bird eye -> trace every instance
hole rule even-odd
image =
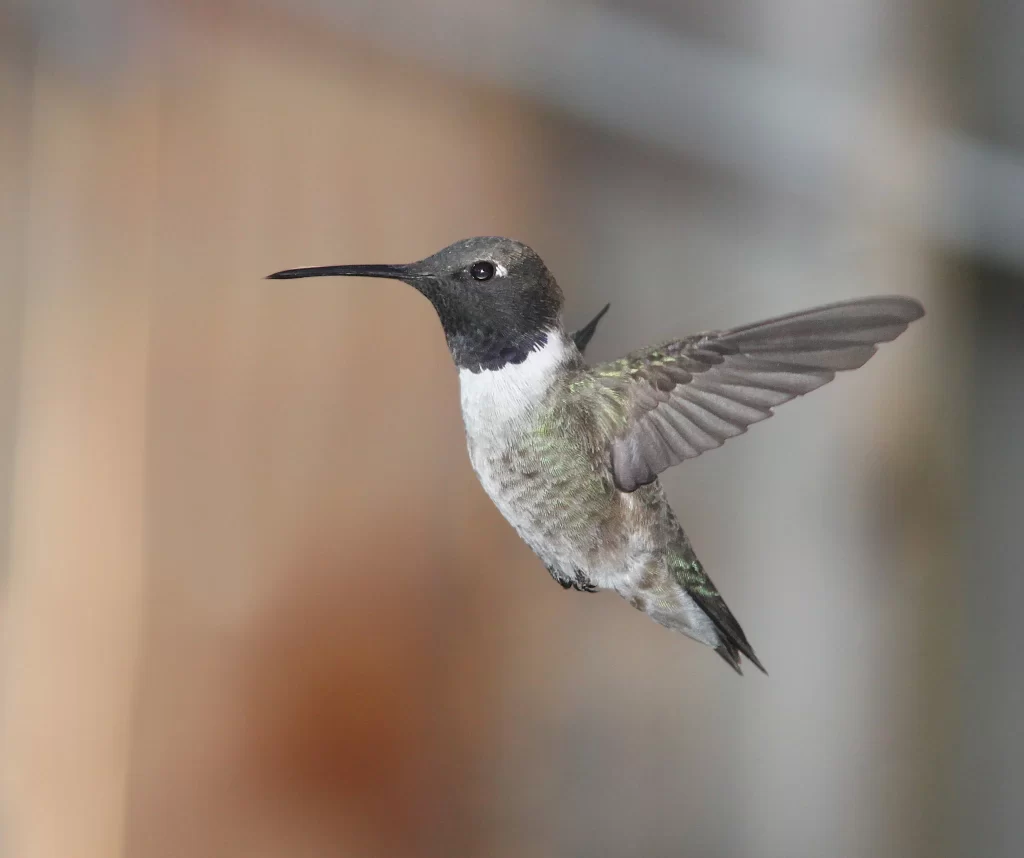
[[[478,281],[488,281],[495,275],[495,267],[493,263],[481,260],[474,263],[470,269],[470,273],[473,278]]]

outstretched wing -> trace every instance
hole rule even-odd
[[[925,312],[915,299],[887,296],[859,299],[823,306],[728,330],[704,333],[633,353],[620,360],[594,367],[592,377],[625,404],[625,419],[610,441],[610,459],[616,486],[628,493],[654,480],[658,473],[673,465],[721,445],[726,439],[745,432],[748,426],[771,416],[774,407],[830,382],[837,372],[859,368],[875,353],[877,344],[893,340]]]

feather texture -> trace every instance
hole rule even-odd
[[[878,344],[893,340],[925,312],[919,303],[909,298],[888,296],[860,299],[823,306],[724,331],[704,333],[633,353],[620,360],[594,367],[592,371],[601,384],[626,397],[626,421],[609,445],[610,461],[616,486],[629,493],[653,481],[665,469],[723,444],[728,439],[745,432],[748,426],[772,416],[772,408],[830,382],[838,372],[860,368],[875,352]]]

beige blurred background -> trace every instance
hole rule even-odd
[[[421,856],[703,856],[1020,856],[1024,851],[1024,694],[1020,528],[1024,503],[1024,6],[992,0],[864,0],[727,5],[714,2],[298,0],[5,0],[0,6],[0,684],[0,854],[13,858]],[[509,234],[533,244],[561,280],[571,326],[613,302],[589,354],[603,360],[664,337],[748,321],[838,298],[893,291],[921,298],[929,316],[857,373],[789,407],[739,441],[671,472],[664,481],[696,547],[772,674],[738,679],[709,651],[663,630],[612,596],[562,592],[485,498],[465,458],[455,376],[430,306],[402,284],[320,280],[270,284],[265,273],[300,264],[407,261],[474,234]]]

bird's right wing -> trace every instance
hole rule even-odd
[[[920,303],[910,298],[887,296],[858,299],[819,307],[724,331],[708,332],[632,353],[620,360],[593,367],[591,376],[606,394],[623,403],[624,413],[608,445],[615,484],[627,493],[653,481],[662,470],[719,446],[731,437],[745,432],[748,426],[771,416],[774,407],[830,382],[837,372],[859,368],[875,353],[877,344],[893,340],[925,312]]]

